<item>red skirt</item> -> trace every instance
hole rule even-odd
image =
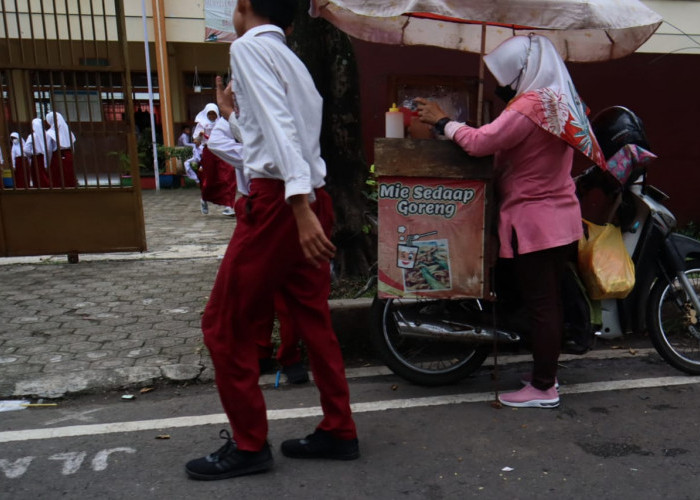
[[[29,158],[25,157],[19,157],[15,158],[14,171],[14,184],[16,188],[23,189],[30,188],[49,187],[48,175],[44,166],[44,159],[43,155],[36,155]]]
[[[31,164],[30,167],[30,173],[34,187],[42,188],[46,188],[50,186],[48,174],[45,166],[43,153],[38,155],[33,155],[30,159]]]
[[[221,206],[233,207],[235,201],[236,191],[236,181],[235,168],[222,160],[211,152],[207,147],[204,147],[201,158],[200,165],[201,169],[197,174],[200,180],[201,196],[204,201],[211,202]]]
[[[31,172],[29,167],[29,163],[26,157],[22,156],[17,156],[14,161],[14,187],[21,189],[25,189],[31,187]]]
[[[49,168],[49,173],[50,185],[53,187],[77,187],[77,180],[74,169],[73,162],[73,152],[69,149],[61,149],[60,152],[55,152],[52,156]]]

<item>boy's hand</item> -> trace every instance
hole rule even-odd
[[[295,195],[289,199],[297,224],[299,239],[302,249],[306,258],[312,261],[318,268],[319,263],[331,261],[335,254],[336,248],[326,236],[324,231],[316,215],[311,209],[309,204],[307,195]]]
[[[215,82],[216,86],[216,99],[220,114],[224,118],[228,120],[230,115],[234,112],[235,104],[234,96],[230,82],[224,89],[223,82],[223,78],[220,76],[216,76]]]

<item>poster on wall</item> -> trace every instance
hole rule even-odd
[[[236,39],[236,35],[232,20],[237,1],[233,0],[205,0],[204,8],[205,26],[205,41],[212,42],[231,42]]]
[[[482,297],[484,293],[484,262],[485,242],[484,237],[486,194],[486,184],[481,181],[457,179],[406,177],[379,177],[379,281],[378,290],[380,298],[449,298]]]

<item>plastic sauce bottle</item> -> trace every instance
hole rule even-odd
[[[387,113],[385,113],[385,137],[390,138],[404,138],[404,115],[394,103]]]

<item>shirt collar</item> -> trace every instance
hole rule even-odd
[[[276,34],[281,37],[282,40],[285,40],[285,36],[283,30],[279,27],[275,25],[269,24],[263,24],[265,25],[256,26],[250,29],[244,34],[242,38],[253,37],[263,34],[268,33],[272,33]]]

